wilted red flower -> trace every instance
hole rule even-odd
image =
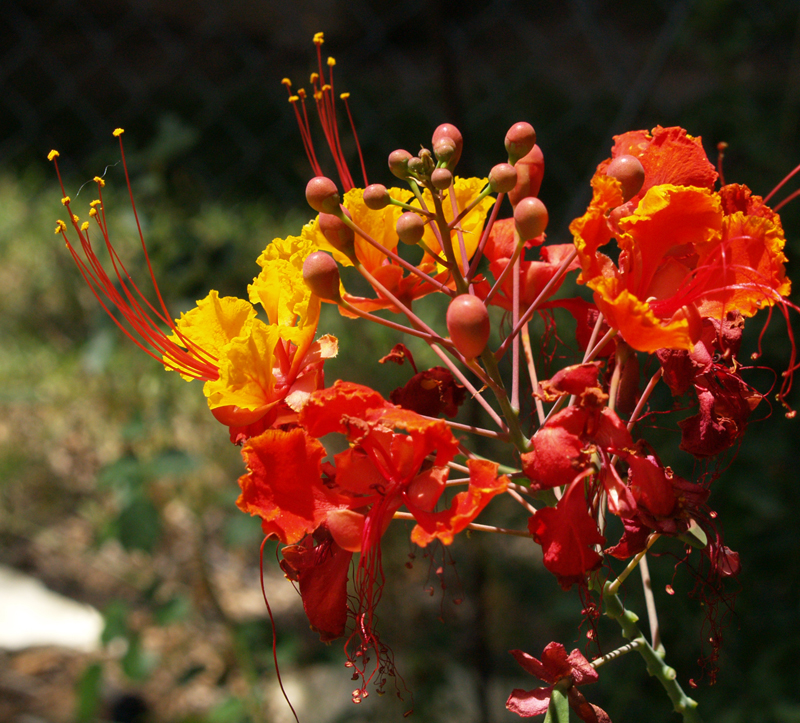
[[[542,546],[545,567],[557,577],[563,589],[569,589],[573,584],[583,582],[587,573],[600,567],[602,560],[596,549],[605,544],[605,538],[598,530],[596,515],[592,513],[586,498],[584,478],[592,473],[589,469],[571,483],[555,507],[543,507],[529,518],[528,528],[535,542]]]
[[[507,709],[523,717],[531,717],[545,714],[548,710],[553,689],[557,685],[566,685],[566,692],[570,705],[585,723],[610,723],[610,717],[598,706],[588,703],[576,687],[596,682],[599,678],[597,671],[577,648],[568,655],[563,645],[552,641],[544,649],[541,661],[520,650],[510,651],[518,663],[529,673],[551,685],[528,691],[517,689],[513,690],[506,703]]]
[[[593,464],[593,456],[598,452],[604,454],[613,453],[634,447],[633,439],[624,424],[612,410],[601,405],[607,400],[607,396],[598,385],[599,366],[593,363],[569,366],[549,380],[542,383],[543,392],[552,400],[559,395],[575,394],[578,403],[557,413],[536,431],[531,441],[532,451],[521,455],[523,472],[532,481],[531,488],[536,490],[567,486]]]

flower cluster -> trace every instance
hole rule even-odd
[[[745,185],[722,184],[701,143],[679,127],[629,132],[615,138],[610,157],[599,165],[592,181],[593,197],[585,213],[571,224],[572,242],[548,243],[548,210],[538,197],[545,161],[529,123],[513,124],[505,138],[506,157],[483,178],[463,178],[454,174],[465,144],[457,127],[442,124],[416,156],[399,148],[388,156],[388,168],[403,187],[354,184],[340,144],[330,58],[326,78],[319,33],[315,38],[320,68],[311,78],[314,98],[344,191],[323,174],[313,144],[303,90],[290,95],[314,174],[305,195],[316,214],[298,235],[272,241],[258,259],[261,271],[248,288],[247,300],[211,294],[174,322],[162,301],[152,306],[136,287],[109,241],[100,179],[90,215],[113,263],[114,281],[104,272],[89,239],[92,222],[80,223],[65,192],[63,201],[79,243],[73,244],[64,221],[57,226],[87,282],[126,334],[168,368],[188,379],[202,379],[210,410],[240,446],[247,472],[240,478],[239,509],[260,518],[265,535],[283,543],[281,568],[299,590],[307,617],[324,642],[344,637],[347,663],[360,683],[352,698],[362,700],[371,681],[381,690],[395,664],[375,629],[375,611],[385,583],[380,540],[394,519],[415,521],[409,537],[418,546],[450,543],[467,528],[527,536],[542,549],[544,565],[564,587],[596,594],[607,615],[619,620],[631,650],[639,649],[685,720],[698,720],[694,706],[664,664],[659,641],[645,639],[616,595],[626,576],[639,565],[646,574],[646,555],[660,537],[674,537],[701,550],[713,589],[738,571],[738,556],[721,542],[708,507],[709,485],[680,478],[650,448],[637,425],[651,410],[651,393],[661,383],[697,411],[680,421],[681,449],[704,460],[736,447],[762,395],[746,382],[738,356],[745,322],[763,308],[791,309],[781,218]],[[338,352],[336,338],[317,334],[322,303],[336,305],[343,316],[388,326],[409,343],[428,344],[442,365],[420,371],[403,342],[379,361],[411,364],[416,374],[387,400],[363,383],[339,380],[326,387],[323,364]],[[566,720],[559,701],[568,701],[584,721],[606,721],[609,717],[574,688],[597,679],[596,668],[611,657],[589,660],[552,642],[539,659],[512,650],[519,663],[550,685],[544,689],[512,692],[507,708],[525,717],[552,711],[553,720]],[[547,341],[531,339],[530,322],[537,314],[552,328],[564,314],[575,321],[575,346],[583,351],[571,364],[540,380],[536,367]],[[524,510],[527,523],[522,530],[500,529],[474,521],[499,496]],[[417,298],[443,294],[448,308],[444,319],[422,319],[412,309]],[[487,428],[456,420],[466,398],[480,406]],[[469,449],[474,434],[492,440],[498,460],[484,459]],[[570,274],[592,294],[555,298]],[[359,274],[373,291],[369,296],[351,294],[347,274]],[[779,397],[785,399],[795,367],[794,349]],[[614,560],[626,561],[623,571],[614,573]]]

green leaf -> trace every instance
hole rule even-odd
[[[121,601],[115,600],[108,604],[102,612],[105,624],[101,637],[102,644],[107,644],[112,640],[119,637],[127,638],[129,634],[127,619],[129,611],[127,605]]]
[[[138,458],[132,455],[128,455],[120,458],[100,470],[97,476],[98,485],[110,487],[124,491],[129,491],[139,488],[147,477],[147,471]]]
[[[185,452],[180,450],[171,449],[163,452],[150,462],[150,468],[154,476],[175,476],[186,475],[194,471],[198,466],[198,460]]]
[[[247,719],[245,707],[241,700],[231,697],[229,697],[213,709],[207,716],[207,723],[244,723]]]
[[[191,605],[189,600],[183,596],[176,596],[159,606],[154,611],[154,619],[157,624],[162,626],[171,624],[177,622],[186,618],[191,611]]]
[[[74,720],[78,723],[91,723],[96,720],[101,701],[102,667],[100,663],[93,663],[86,668],[77,683],[75,688],[77,701]]]
[[[145,652],[142,647],[140,636],[134,633],[128,637],[128,648],[121,661],[121,666],[124,672],[130,679],[140,681],[146,680],[149,677],[156,665],[157,660],[155,655]]]
[[[126,550],[138,549],[148,552],[153,550],[161,534],[161,523],[158,511],[149,500],[139,497],[130,502],[121,512],[117,520],[119,541]]]

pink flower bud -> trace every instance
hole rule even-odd
[[[339,211],[340,199],[336,184],[330,179],[323,176],[318,176],[311,179],[308,183],[306,189],[306,197],[307,201],[312,208],[319,213],[324,213],[333,214]]]
[[[326,239],[333,247],[349,256],[354,251],[354,241],[355,235],[353,230],[345,224],[345,222],[335,215],[324,213],[320,213],[319,218],[319,227]]]
[[[514,220],[517,231],[522,241],[527,241],[539,237],[544,231],[547,226],[549,218],[547,210],[542,201],[534,197],[526,197],[519,202],[514,209]]]
[[[518,174],[516,187],[508,195],[513,207],[517,205],[521,199],[528,197],[534,197],[538,195],[544,172],[544,161],[542,152],[538,145],[534,145],[532,149],[522,158],[518,160],[514,167]]]
[[[434,153],[439,161],[446,163],[450,162],[457,149],[455,143],[452,138],[446,136],[439,139],[433,149]]]
[[[408,178],[408,163],[412,156],[409,152],[401,149],[397,149],[389,154],[388,161],[389,168],[392,174],[401,179],[404,180]]]
[[[412,157],[408,162],[407,168],[408,172],[418,176],[425,175],[425,162],[423,158],[419,157]]]
[[[445,138],[450,139],[455,145],[455,149],[447,163],[448,168],[452,168],[456,166],[460,158],[463,148],[463,137],[460,131],[456,127],[451,124],[442,124],[436,128],[433,134],[432,141],[433,148],[438,157],[439,153],[437,146],[443,150],[443,146],[438,145]]]
[[[438,190],[444,190],[450,187],[453,179],[453,174],[447,168],[436,168],[431,175],[431,184]]]
[[[450,337],[457,350],[467,359],[473,359],[481,354],[486,346],[490,332],[490,320],[485,304],[478,297],[468,294],[461,294],[451,301],[446,314],[446,322]]]
[[[514,164],[528,154],[532,149],[536,142],[536,133],[533,127],[527,122],[519,122],[512,126],[507,133],[505,139],[505,147],[508,154],[510,164]]]
[[[498,193],[508,193],[516,186],[518,175],[514,167],[507,163],[501,163],[494,166],[490,171],[488,178],[489,183],[493,192]]]
[[[408,245],[416,245],[421,239],[424,233],[425,221],[417,214],[413,212],[405,212],[399,218],[396,225],[396,230],[400,241]]]
[[[644,183],[645,177],[645,172],[642,163],[635,157],[631,155],[621,155],[614,159],[606,168],[606,175],[615,178],[621,183],[624,203],[634,197],[641,189]]]
[[[389,204],[390,200],[389,194],[385,186],[381,184],[372,184],[365,189],[363,195],[363,199],[366,206],[372,210],[381,210]]]
[[[337,302],[341,300],[339,289],[339,273],[337,264],[333,257],[322,251],[311,253],[306,259],[303,266],[303,279],[311,291],[322,299]]]

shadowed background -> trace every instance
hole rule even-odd
[[[0,651],[0,719],[12,721],[134,720],[228,722],[289,719],[274,687],[271,641],[258,586],[259,524],[234,510],[241,459],[208,412],[199,385],[187,385],[129,345],[97,306],[52,230],[63,209],[46,152],[57,147],[69,195],[108,166],[107,205],[117,244],[136,278],[144,278],[112,130],[122,125],[140,214],[162,289],[175,315],[212,289],[241,296],[257,270],[254,259],[272,238],[296,232],[311,215],[301,192],[310,173],[281,77],[303,86],[316,65],[311,35],[325,31],[324,55],[334,55],[337,92],[349,91],[371,182],[391,182],[384,159],[396,147],[416,151],[440,122],[453,122],[465,135],[461,174],[482,175],[503,159],[503,137],[510,124],[523,119],[535,125],[547,168],[541,194],[551,213],[550,241],[568,241],[567,226],[589,199],[588,179],[619,131],[679,124],[700,137],[713,161],[717,142],[727,141],[726,176],[764,195],[800,161],[800,12],[795,1],[698,0],[694,2],[408,2],[389,8],[378,2],[138,2],[5,0],[0,12],[0,562],[36,576],[52,589],[102,610],[105,622],[102,644],[89,653],[50,647]],[[390,581],[380,609],[384,639],[394,649],[420,721],[515,721],[503,708],[510,688],[538,685],[516,669],[507,649],[519,647],[537,656],[550,639],[585,648],[578,595],[561,593],[531,543],[479,538],[459,540],[451,549],[455,567],[411,549],[405,527],[390,531],[384,559]],[[718,684],[695,692],[707,721],[800,721],[800,698],[793,680],[798,646],[798,496],[794,458],[798,428],[776,409],[769,419],[751,425],[742,447],[711,496],[729,545],[742,555],[741,593],[725,637]],[[268,589],[278,625],[278,653],[290,694],[307,721],[384,721],[410,708],[391,695],[354,706],[340,648],[319,645],[268,547]],[[685,680],[702,676],[697,661],[704,610],[686,595],[693,581],[667,557],[652,565],[669,659]],[[648,679],[638,657],[615,662],[587,694],[617,721],[676,719],[659,687]],[[409,374],[376,365],[396,339],[350,327],[330,308],[319,329],[339,335],[342,352],[327,377],[369,382],[386,394]],[[695,477],[706,471],[677,450],[678,434],[654,429],[664,461]],[[780,370],[788,358],[786,332],[777,318],[766,336],[764,362]],[[800,250],[800,211],[792,204],[782,211],[792,262]],[[500,503],[491,521],[522,527],[525,516]],[[601,626],[600,646],[606,652],[618,643],[615,629]],[[641,611],[637,583],[630,583],[627,598]],[[763,372],[752,381],[765,389],[773,379]],[[662,591],[670,581],[678,593],[669,599]]]

